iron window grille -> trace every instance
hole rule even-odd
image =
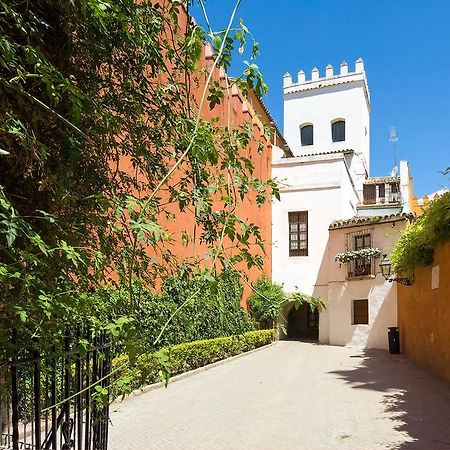
[[[347,263],[347,278],[353,278],[365,276],[375,275],[375,258],[357,258]],[[366,248],[372,248],[372,231],[369,229],[358,231],[346,234],[346,251],[354,251]]]
[[[313,312],[309,306],[308,305],[307,314],[307,327],[310,328],[318,328],[319,326],[319,313],[317,309],[316,308]]]
[[[302,211],[300,212],[289,212],[289,256],[308,256],[308,211]]]

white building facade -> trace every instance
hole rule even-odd
[[[322,78],[317,68],[312,69],[311,80],[306,80],[304,72],[300,70],[296,83],[288,73],[284,77],[284,134],[291,151],[289,155],[275,155],[272,164],[272,175],[280,184],[281,201],[274,201],[272,213],[272,280],[277,283],[282,283],[287,293],[298,291],[323,298],[329,307],[318,317],[305,310],[295,312],[288,309],[282,314],[291,336],[317,337],[320,342],[333,344],[384,347],[381,339],[369,339],[369,324],[360,324],[357,338],[351,333],[354,329],[353,304],[353,300],[369,300],[370,320],[380,322],[378,313],[384,304],[379,295],[369,296],[374,283],[383,287],[392,303],[396,303],[396,295],[391,284],[383,281],[374,269],[371,273],[349,279],[347,274],[344,278],[345,287],[336,288],[346,271],[335,268],[334,253],[345,244],[346,234],[330,228],[330,224],[360,216],[374,216],[399,215],[408,210],[401,198],[401,191],[408,189],[394,172],[391,177],[373,179],[369,178],[370,158],[370,96],[363,62],[360,58],[355,64],[354,71],[349,71],[347,63],[341,63],[339,74],[334,75],[332,66],[327,66]],[[396,315],[391,316],[385,323],[396,326]],[[391,243],[378,240],[390,252]],[[336,331],[337,322],[347,331]],[[371,232],[372,238],[379,235]],[[356,285],[365,287],[358,290]],[[363,303],[357,303],[359,309]]]

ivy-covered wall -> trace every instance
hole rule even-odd
[[[410,286],[398,285],[398,320],[400,336],[401,351],[423,366],[450,381],[450,340],[449,336],[450,324],[450,241],[435,249],[433,263],[425,267],[416,268],[414,276],[414,284]]]

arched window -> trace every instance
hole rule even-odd
[[[338,120],[332,123],[332,141],[334,142],[345,141],[345,121],[343,120]]]
[[[304,146],[313,145],[313,126],[311,125],[304,125],[300,127],[301,141],[301,145]]]

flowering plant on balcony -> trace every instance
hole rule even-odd
[[[349,251],[342,253],[338,253],[335,257],[335,261],[338,261],[342,263],[350,262],[350,261],[362,258],[369,260],[369,259],[374,258],[381,256],[381,250],[378,248],[364,248],[364,249]]]

